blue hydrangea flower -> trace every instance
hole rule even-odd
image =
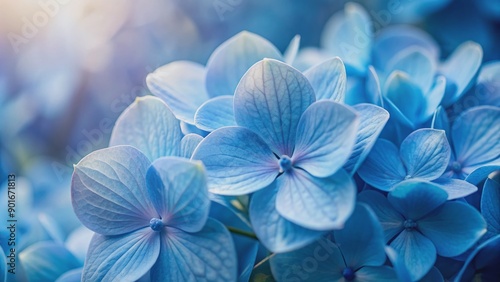
[[[221,128],[210,133],[200,144],[193,154],[193,159],[201,159],[207,168],[210,191],[217,194],[240,195],[256,192],[253,196],[250,205],[250,215],[255,232],[267,247],[274,251],[283,251],[301,246],[314,240],[320,233],[305,229],[325,230],[342,227],[354,206],[355,187],[352,180],[342,167],[351,154],[355,141],[359,120],[355,112],[340,104],[326,100],[314,102],[315,96],[314,91],[305,77],[300,72],[285,64],[271,59],[266,59],[252,66],[242,79],[236,90],[234,101],[234,110],[237,126]]]
[[[176,61],[161,67],[147,76],[147,84],[152,93],[164,100],[178,119],[194,126],[196,111],[205,103],[222,103],[233,95],[239,80],[252,65],[263,58],[272,58],[280,60],[284,60],[283,56],[273,44],[258,35],[249,32],[243,31],[224,42],[213,52],[208,61],[206,67],[196,63],[187,61]],[[213,102],[209,100],[225,95],[227,98],[219,98]]]
[[[137,280],[150,270],[151,281],[173,280],[178,281],[195,281],[202,278],[211,281],[234,281],[236,277],[236,260],[234,247],[229,233],[222,224],[208,217],[209,202],[203,165],[182,158],[166,157],[158,159],[151,164],[147,157],[132,146],[117,146],[96,151],[87,156],[76,165],[71,187],[73,207],[77,216],[84,225],[96,233],[91,241],[81,279],[94,281]]]
[[[436,259],[436,254],[446,257],[456,256],[468,250],[486,231],[486,224],[479,212],[472,207],[462,202],[447,202],[448,194],[438,186],[429,182],[413,181],[408,181],[399,184],[389,193],[387,198],[380,193],[373,191],[364,191],[359,196],[360,201],[369,204],[377,216],[383,227],[386,241],[403,261],[412,280],[417,280],[424,276],[432,267]]]
[[[386,258],[384,250],[385,242],[382,228],[375,215],[368,206],[359,203],[346,223],[343,229],[335,231],[313,243],[301,249],[286,253],[274,255],[271,259],[271,267],[273,275],[278,281],[397,281],[394,271],[389,267],[384,265]]]
[[[500,169],[500,108],[491,106],[481,106],[472,108],[464,112],[454,120],[451,127],[445,112],[439,110],[434,120],[434,127],[444,129],[448,134],[452,148],[452,152],[449,164],[444,175],[447,177],[451,177],[459,179],[465,179],[469,182],[476,184],[485,179],[489,173]]]
[[[385,191],[390,191],[396,185],[407,180],[418,179],[435,182],[447,191],[449,199],[453,199],[463,197],[477,191],[477,187],[465,181],[443,177],[442,176],[448,167],[451,151],[444,130],[426,129],[419,129],[410,134],[401,144],[400,149],[390,141],[383,139],[378,139],[375,145],[366,159],[358,171],[361,178],[370,185],[378,189]]]

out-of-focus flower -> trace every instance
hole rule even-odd
[[[234,281],[236,277],[236,266],[235,251],[229,233],[222,224],[208,217],[209,203],[203,166],[199,163],[191,162],[182,158],[166,157],[158,159],[151,164],[147,157],[132,146],[117,146],[93,152],[76,165],[72,183],[72,201],[75,212],[84,225],[96,233],[91,241],[82,276],[83,280],[109,281],[119,279],[135,280],[140,278],[151,269],[151,280],[157,281],[172,280],[194,281],[198,279],[205,279],[215,281]]]
[[[203,140],[193,154],[193,159],[201,159],[207,168],[210,191],[218,194],[241,195],[259,191],[253,196],[250,206],[250,214],[255,231],[266,247],[274,251],[286,251],[308,243],[315,239],[315,232],[301,232],[305,228],[324,230],[341,227],[354,207],[354,184],[342,167],[351,154],[354,145],[359,119],[353,110],[334,102],[322,100],[314,103],[315,97],[314,91],[305,77],[301,73],[289,66],[276,60],[266,59],[250,68],[237,87],[234,100],[236,127],[224,127],[214,131]],[[281,238],[288,235],[279,233],[285,232],[285,228],[297,234],[299,238]],[[277,209],[273,216],[269,216],[269,211]],[[276,231],[269,232],[271,228]]]
[[[451,150],[443,130],[428,129],[420,129],[410,134],[404,141],[399,148],[391,142],[384,139],[379,139],[368,156],[363,164],[358,171],[361,178],[366,182],[374,187],[384,191],[390,191],[399,183],[409,180],[417,179],[429,181],[433,181],[448,193],[449,199],[454,199],[466,196],[478,190],[477,187],[463,180],[451,179],[443,176],[448,166],[450,158]]]
[[[334,281],[397,281],[394,271],[389,267],[384,265],[386,258],[384,250],[385,243],[383,231],[375,215],[368,206],[359,203],[346,223],[343,229],[334,231],[316,242],[298,250],[287,253],[277,254],[271,257],[271,265],[274,277],[279,281],[290,281],[298,279],[302,281],[324,281],[328,279]]]
[[[432,267],[436,259],[436,254],[446,257],[451,257],[459,255],[468,250],[486,231],[486,224],[479,212],[469,205],[459,202],[447,202],[448,194],[438,186],[429,182],[409,181],[398,184],[389,194],[387,198],[378,192],[372,191],[364,191],[359,196],[360,201],[367,203],[373,209],[382,225],[385,233],[385,240],[403,261],[412,280],[417,280],[424,276]]]

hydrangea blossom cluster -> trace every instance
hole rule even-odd
[[[404,26],[389,27],[374,35],[368,13],[359,5],[350,3],[327,23],[320,48],[299,48],[301,38],[295,37],[284,54],[262,36],[244,31],[226,41],[215,50],[205,66],[187,61],[171,62],[148,75],[147,84],[153,96],[139,98],[123,112],[114,127],[109,147],[89,154],[75,166],[71,186],[73,209],[82,224],[95,233],[90,241],[84,264],[77,261],[65,270],[76,269],[65,277],[81,277],[86,281],[247,281],[462,281],[497,278],[500,248],[500,198],[498,174],[500,167],[500,111],[498,86],[500,62],[492,62],[482,68],[482,48],[474,42],[466,42],[442,62],[437,44],[423,31]],[[459,110],[455,106],[465,97],[475,97],[481,101],[477,106]],[[490,96],[485,98],[485,86]]]

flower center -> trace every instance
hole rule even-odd
[[[352,268],[348,267],[344,269],[342,273],[343,277],[347,280],[350,281],[354,280],[355,276],[355,273]]]
[[[417,223],[411,219],[406,219],[408,220],[405,220],[403,225],[406,230],[413,230],[417,227]]]
[[[279,159],[280,173],[282,173],[288,171],[291,169],[292,169],[292,161],[289,156],[285,155],[284,155]]]
[[[462,170],[462,166],[460,162],[456,161],[455,161],[451,163],[450,167],[452,171],[456,173],[460,173]]]
[[[152,218],[150,221],[150,228],[155,231],[157,231],[157,232],[162,230],[164,226],[164,224],[162,220],[157,218]]]

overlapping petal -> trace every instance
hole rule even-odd
[[[316,100],[328,99],[339,103],[343,103],[345,99],[346,79],[347,81],[345,67],[342,61],[339,57],[335,57],[310,68],[306,71],[304,73],[313,88],[316,95]]]
[[[448,195],[448,200],[456,199],[465,197],[472,194],[478,190],[476,186],[466,181],[462,180],[445,177],[441,177],[432,181],[432,182],[437,184],[444,190],[445,190]]]
[[[208,197],[208,192],[206,182],[205,170],[201,162],[194,162],[183,158],[169,157],[164,157],[154,161],[147,172],[146,179],[149,196],[158,213],[161,217],[163,224],[177,228],[187,232],[196,232],[202,229],[208,217],[210,201]]]
[[[110,146],[123,145],[131,145],[138,149],[143,153],[152,161],[160,157],[167,156],[176,156],[180,155],[180,143],[183,135],[178,121],[164,102],[158,98],[150,96],[139,98],[121,114],[114,126],[110,141]]]
[[[498,173],[496,179],[487,178],[484,184],[483,191],[481,198],[481,212],[484,218],[487,223],[488,237],[500,234],[500,184],[498,181]]]
[[[77,216],[84,225],[95,232],[106,235],[116,235],[126,233],[148,225],[151,218],[157,214],[147,194],[145,178],[150,162],[146,156],[132,146],[117,146],[95,151],[84,158],[75,166],[72,180],[71,191],[73,208]]]
[[[221,127],[228,126],[233,126],[237,124],[234,119],[233,102],[233,96],[224,95],[226,96],[220,96],[213,98],[202,104],[195,114],[194,121],[196,126],[202,130],[210,132]]]
[[[384,90],[385,96],[388,99],[394,104],[409,121],[414,126],[422,121],[421,113],[425,109],[426,101],[422,89],[405,73],[397,70],[391,73],[386,81]],[[403,120],[399,120],[399,122],[406,122]],[[398,116],[394,117],[398,119]]]
[[[356,188],[354,182],[346,172],[342,170],[327,178],[318,178],[302,170],[296,169],[292,171],[286,172],[275,181],[278,188],[276,207],[277,211],[286,219],[294,223],[307,228],[315,230],[324,230],[339,229],[343,227],[345,222],[348,218],[354,209],[355,204]]]
[[[203,139],[200,135],[191,133],[186,135],[181,139],[180,152],[180,156],[189,159],[191,158],[194,151],[199,144]]]
[[[346,106],[330,101],[319,101],[312,104],[303,114],[298,124],[297,129],[296,144],[292,159],[295,166],[302,168],[311,174],[318,177],[325,177],[334,173],[343,166],[351,154],[356,138],[359,122],[359,118],[357,114]]]
[[[398,281],[395,271],[391,268],[387,266],[364,266],[356,272],[356,280],[369,282],[386,281],[394,281],[394,282]]]
[[[243,127],[225,127],[217,130],[208,135],[199,145],[193,154],[193,159],[201,160],[204,164],[207,170],[208,183],[210,192],[227,195],[240,195],[250,193],[256,191],[265,187],[274,181],[279,171],[278,161],[269,147],[257,134]]]
[[[265,59],[251,67],[241,80],[235,92],[234,105],[235,119],[238,125],[246,127],[259,134],[268,144],[276,154],[292,156],[299,120],[303,113],[315,100],[314,90],[304,75],[288,65],[272,59]]]

